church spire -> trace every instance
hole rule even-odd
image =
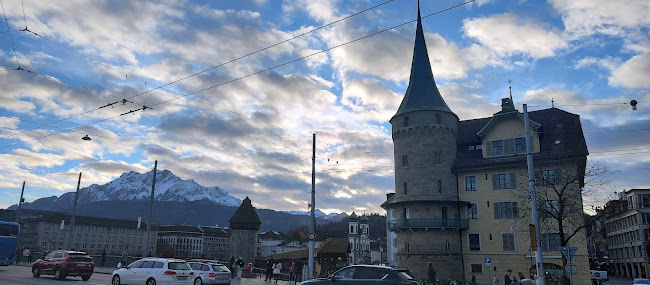
[[[425,41],[424,33],[422,27],[419,5],[418,0],[418,13],[416,34],[414,46],[413,57],[409,84],[403,100],[395,116],[414,111],[445,111],[453,114],[443,99],[436,85],[432,72]]]

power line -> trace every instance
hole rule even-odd
[[[242,59],[287,42],[340,22],[348,19],[394,1],[395,0],[390,0],[342,18],[300,34],[296,36],[247,54],[196,73],[184,77],[143,92],[134,95],[128,98],[125,97],[124,100],[131,99],[155,90],[161,89],[169,92],[176,95],[176,93],[162,88],[195,76]],[[39,37],[55,44],[72,52],[89,60],[97,63],[107,68],[123,75],[128,76],[127,74],[111,67],[111,66],[103,63],[55,41],[30,30],[26,27],[23,31],[31,33]],[[70,116],[72,117],[65,118],[62,120],[68,120],[77,116]],[[89,111],[92,112],[98,110],[96,109]],[[87,112],[82,114],[87,114]]]
[[[208,87],[182,95],[150,105],[149,107],[152,107],[164,104],[182,98],[218,87],[224,85],[238,81],[243,79],[275,69],[292,63],[297,62],[316,55],[353,43],[369,38],[376,35],[417,21],[417,19],[409,21],[370,34],[320,51],[279,64],[271,67],[236,78]],[[111,117],[75,127],[67,130],[70,130],[98,123],[129,114],[145,110],[142,108],[134,110]],[[423,15],[422,19],[433,16],[476,1],[477,0],[471,0],[424,16]],[[36,140],[56,134],[54,133],[49,135],[40,137],[34,139],[0,147],[2,149],[13,146]],[[109,106],[106,105],[83,113],[68,117],[69,118],[77,117],[97,110]],[[61,119],[54,122],[54,123],[62,121],[65,119]],[[51,125],[52,123],[45,125]]]
[[[18,68],[20,68],[20,64],[18,59],[15,45],[13,39],[8,21],[4,7],[3,2],[0,0],[0,6],[2,7],[3,13],[7,28],[7,31],[9,34],[13,50],[17,64]]]

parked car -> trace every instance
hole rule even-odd
[[[299,284],[304,285],[329,284],[344,284],[348,285],[363,284],[386,284],[384,285],[410,284],[417,285],[417,281],[411,276],[407,270],[391,268],[391,267],[371,265],[354,265],[340,269],[327,278],[311,279],[313,280],[304,281]]]
[[[62,250],[58,250],[50,253],[34,262],[32,266],[32,275],[36,278],[43,274],[54,275],[54,278],[60,280],[64,279],[68,276],[80,276],[85,281],[89,280],[94,271],[94,263],[92,258],[84,252]]]
[[[213,284],[231,284],[231,273],[227,266],[222,264],[215,261],[190,261],[189,264],[195,273],[194,285]]]
[[[162,285],[171,284],[176,285],[185,284],[183,285],[193,284],[194,278],[194,273],[187,262],[179,259],[159,258],[145,258],[134,262],[125,267],[115,270],[112,275],[112,285],[131,284]]]

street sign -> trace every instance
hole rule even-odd
[[[308,238],[310,241],[314,241],[316,238],[316,234],[312,232],[308,234]]]
[[[575,275],[577,272],[577,266],[572,264],[568,264],[565,266],[565,270],[571,275]]]
[[[567,259],[572,260],[575,255],[578,248],[576,247],[560,247],[559,251],[567,257]]]
[[[485,266],[491,266],[491,259],[490,257],[486,257],[485,260]]]
[[[532,250],[533,251],[537,251],[536,234],[536,229],[534,224],[529,224],[529,229],[530,243]]]

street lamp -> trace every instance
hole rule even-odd
[[[82,136],[82,140],[89,141],[92,139],[87,135],[86,134],[83,138]]]

